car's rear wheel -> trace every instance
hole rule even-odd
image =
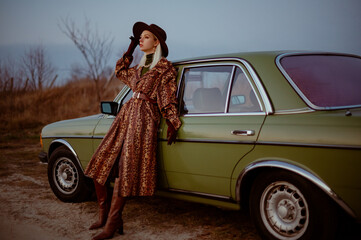
[[[311,183],[296,174],[281,170],[277,171],[269,171],[259,176],[255,181],[252,187],[250,197],[250,210],[251,216],[257,228],[265,239],[332,239],[335,235],[336,225],[335,208],[325,194],[321,192]]]
[[[83,201],[88,199],[91,193],[91,181],[85,177],[81,168],[76,160],[74,156],[69,149],[64,146],[61,146],[54,151],[51,155],[49,160],[48,169],[48,180],[51,188],[54,193],[61,201],[68,202],[78,202]]]

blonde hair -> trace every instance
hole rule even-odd
[[[153,58],[153,60],[149,68],[150,69],[152,69],[158,62],[162,57],[162,50],[160,44],[161,43],[159,43],[156,48]],[[143,57],[142,57],[138,66],[138,68],[144,67],[146,60],[146,53],[144,53]]]

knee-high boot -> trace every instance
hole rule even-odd
[[[92,240],[99,240],[112,238],[117,230],[121,234],[123,234],[123,228],[122,211],[123,211],[126,200],[126,198],[119,196],[119,178],[116,178],[115,181],[113,195],[111,203],[111,205],[106,224],[102,232],[95,236]]]
[[[98,221],[91,225],[89,229],[89,230],[96,229],[102,227],[106,224],[107,217],[109,212],[110,204],[110,200],[108,196],[108,190],[106,185],[103,186],[95,181],[94,180],[94,184],[97,197],[97,200],[99,208],[99,217]]]

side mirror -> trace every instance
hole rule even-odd
[[[115,102],[103,101],[105,102],[101,102],[101,113],[105,114],[112,115],[116,116],[118,112],[118,104],[119,103]]]

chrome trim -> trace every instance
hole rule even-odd
[[[181,89],[182,80],[184,72],[184,67],[182,67],[182,70],[179,76],[179,81],[177,85],[177,92],[176,94],[178,100],[180,96],[179,96]]]
[[[253,145],[257,142],[255,141],[241,141],[233,140],[222,141],[218,140],[200,139],[176,139],[177,142],[184,142],[201,143],[207,143],[224,144],[251,144]],[[158,141],[167,141],[167,139],[163,138],[158,138]]]
[[[226,100],[224,113],[227,113],[228,107],[229,107],[231,91],[231,86],[232,88],[235,73],[236,69],[236,67],[237,66],[233,65],[232,72],[231,72],[229,81],[228,86]],[[260,103],[258,99],[257,98],[258,102],[258,103],[261,107],[262,110],[262,105]],[[254,90],[252,86],[252,84],[250,84],[252,88],[253,92]],[[247,79],[249,82],[248,76]],[[256,93],[255,95],[257,95]]]
[[[236,202],[240,202],[241,198],[240,194],[240,190],[242,186],[242,182],[245,176],[250,172],[258,168],[278,168],[293,172],[299,175],[312,182],[329,196],[343,209],[352,217],[356,218],[356,215],[352,209],[324,182],[318,177],[313,174],[302,168],[285,162],[272,160],[266,160],[257,162],[250,164],[242,170],[237,180],[236,187]]]
[[[293,109],[283,110],[279,110],[275,111],[274,115],[280,115],[297,114],[308,113],[315,112],[315,110],[310,108],[302,108],[298,109]]]
[[[273,142],[259,141],[258,140],[257,145],[282,145],[287,146],[304,147],[308,147],[327,148],[331,148],[350,149],[361,149],[361,145],[344,145],[326,144],[307,143],[288,142]]]
[[[253,130],[235,130],[231,131],[232,136],[233,135],[240,136],[253,136],[255,135],[255,131]]]
[[[182,142],[188,142],[209,143],[213,143],[246,144],[267,145],[280,145],[285,146],[306,147],[331,148],[348,149],[361,149],[361,146],[357,145],[343,145],[321,144],[304,143],[290,142],[284,142],[256,141],[258,142],[252,141],[222,141],[216,140],[196,139],[177,139],[177,141]],[[94,136],[47,136],[42,138],[45,139],[50,138],[54,138],[57,140],[61,140],[65,138],[86,139],[103,139],[104,137],[105,136],[96,135]],[[167,139],[164,139],[160,138],[157,140],[162,141],[167,141]]]
[[[267,114],[264,112],[243,112],[241,113],[208,113],[202,114],[204,113],[194,114],[186,114],[180,117],[205,117],[228,116],[264,116]]]
[[[49,150],[51,146],[55,143],[59,143],[65,146],[71,151],[80,167],[83,172],[84,172],[84,170],[81,163],[80,162],[77,154],[73,148],[68,142],[63,139],[57,139],[53,140],[49,146]],[[50,159],[50,156],[47,157]]]
[[[252,78],[261,96],[263,103],[265,107],[265,110],[263,110],[263,106],[261,105],[262,110],[266,112],[267,115],[273,114],[274,111],[270,101],[269,102],[268,96],[265,90],[261,81],[253,68],[249,62],[244,59],[233,57],[221,57],[219,58],[214,58],[204,59],[185,61],[177,62],[173,64],[176,65],[181,65],[198,63],[200,63],[190,67],[201,66],[199,65],[203,64],[203,67],[205,63],[218,61],[235,61],[241,63],[245,67]],[[257,100],[259,101],[258,96],[256,93]],[[220,64],[212,64],[215,65],[222,65]],[[251,83],[252,87],[254,86]],[[185,65],[184,68],[186,68]]]
[[[122,88],[114,99],[113,101],[118,103],[119,105],[120,103],[124,98],[126,96],[130,89],[130,87],[126,85],[125,84],[123,88]]]
[[[78,138],[80,139],[85,138],[83,139],[95,138],[91,135],[67,135],[69,136],[63,135],[58,135],[56,136],[45,136],[41,137],[44,139],[55,138],[56,140],[60,140],[64,138]]]
[[[213,198],[218,199],[231,201],[232,199],[231,197],[227,196],[212,194],[211,194],[200,192],[191,191],[178,189],[170,188],[167,190],[170,191],[185,194],[192,195],[196,195],[204,197]]]
[[[325,55],[342,56],[346,56],[350,57],[361,58],[360,57],[356,55],[346,54],[335,53],[323,52],[296,52],[292,53],[285,53],[281,54],[276,57],[275,62],[278,68],[293,88],[301,98],[307,105],[313,109],[318,110],[331,110],[344,109],[361,107],[361,104],[357,105],[340,106],[336,107],[321,107],[314,104],[308,99],[293,81],[281,64],[280,62],[282,58],[289,56],[296,56],[317,55]]]

